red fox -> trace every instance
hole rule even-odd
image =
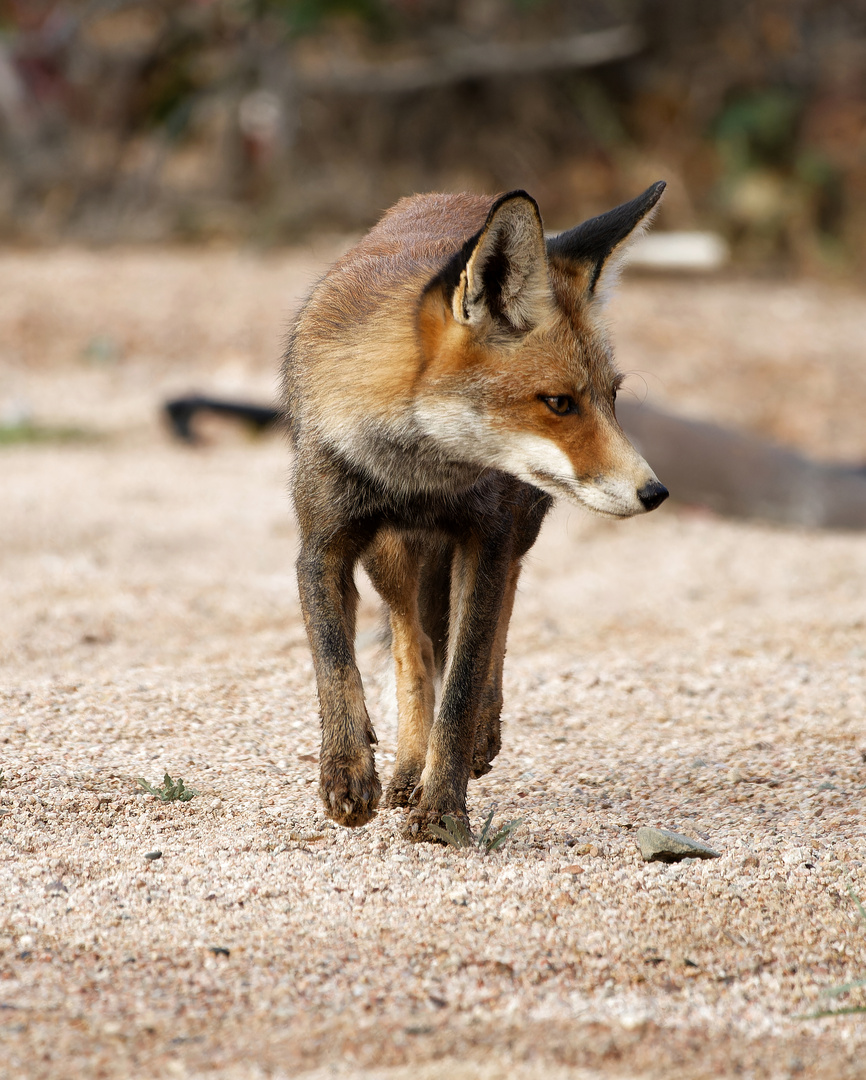
[[[619,380],[601,316],[602,297],[626,243],[655,207],[666,185],[660,181],[629,202],[546,241],[537,204],[524,190],[491,197],[437,194],[403,199],[320,280],[295,322],[284,362],[284,392],[294,449],[293,496],[300,529],[299,592],[315,668],[321,714],[320,794],[329,817],[346,826],[361,826],[373,817],[382,793],[372,751],[377,739],[367,712],[354,649],[356,604],[355,567],[360,561],[389,610],[398,707],[398,751],[385,805],[409,808],[406,833],[413,839],[432,839],[427,827],[447,814],[467,825],[467,780],[487,773],[499,748],[506,635],[523,557],[532,545],[554,498],[565,497],[605,516],[626,517],[655,509],[669,493],[621,431],[614,415]],[[437,678],[442,680],[438,712],[433,698]]]

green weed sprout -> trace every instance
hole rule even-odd
[[[154,787],[142,778],[137,778],[137,783],[143,787],[146,791],[165,803],[174,801],[187,802],[191,800],[200,793],[195,789],[185,786],[181,777],[175,782],[166,771],[162,787]]]
[[[428,829],[436,837],[451,846],[458,848],[472,848],[487,854],[500,848],[508,838],[522,823],[522,819],[514,819],[504,824],[495,833],[491,834],[491,827],[495,810],[495,806],[489,813],[477,837],[460,821],[449,815],[443,815],[442,820],[444,827],[429,824]]]

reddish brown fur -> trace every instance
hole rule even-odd
[[[445,813],[464,818],[467,778],[486,772],[499,748],[502,672],[507,630],[522,557],[534,541],[553,493],[564,493],[606,513],[626,515],[654,506],[666,494],[615,424],[613,404],[617,379],[592,290],[607,257],[658,197],[652,188],[644,197],[567,236],[548,260],[537,209],[528,196],[418,196],[401,202],[320,282],[297,321],[285,367],[287,400],[296,452],[294,492],[302,538],[298,584],[316,667],[323,726],[320,792],[330,815],[346,825],[363,824],[372,815],[380,794],[371,745],[375,743],[354,658],[355,563],[361,560],[390,610],[400,721],[396,769],[387,795],[391,805],[412,805],[408,831],[419,838]],[[437,670],[444,680],[439,713],[434,717],[433,682]]]

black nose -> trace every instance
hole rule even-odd
[[[651,480],[642,488],[638,492],[638,497],[645,510],[650,511],[658,507],[669,495],[667,488],[656,480]]]

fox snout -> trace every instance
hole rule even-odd
[[[596,428],[594,441],[584,447],[580,458],[572,459],[571,464],[574,471],[574,483],[561,486],[559,493],[550,490],[550,494],[564,494],[593,512],[608,516],[624,518],[643,514],[659,507],[669,495],[668,489],[660,482],[649,465],[625,437],[615,422],[611,424],[603,423]]]
[[[642,457],[631,445],[627,443],[627,451],[618,458],[619,469],[615,467],[598,483],[603,493],[600,501],[596,493],[592,493],[584,501],[592,509],[617,516],[626,517],[641,515],[657,508],[668,498],[669,492]]]
[[[638,479],[614,473],[599,476],[589,481],[577,482],[569,493],[575,502],[594,512],[607,516],[623,518],[640,515],[657,508],[669,495],[668,489],[651,474],[648,480],[645,473]]]

